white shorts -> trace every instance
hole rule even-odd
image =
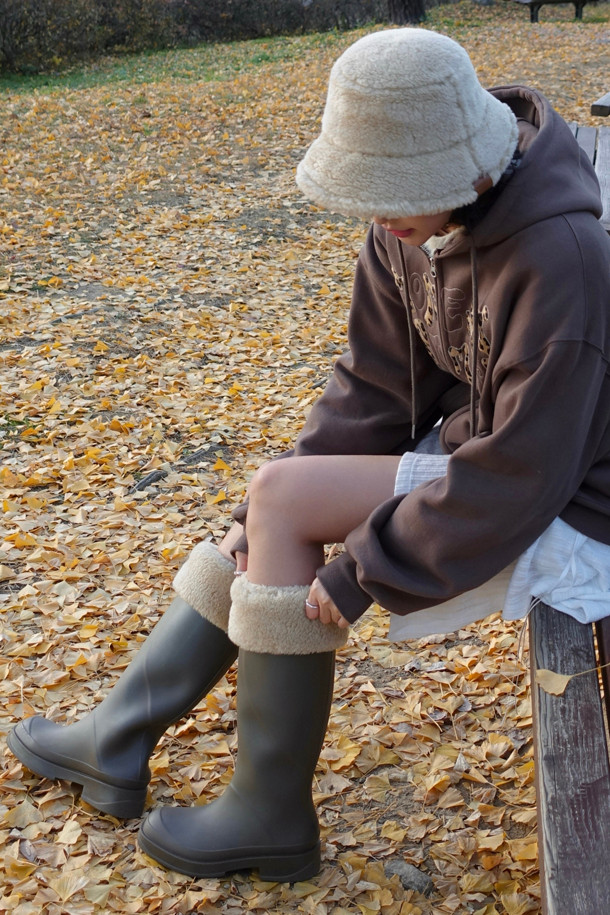
[[[438,605],[403,616],[391,613],[389,638],[397,641],[453,632],[500,610],[505,619],[518,619],[527,616],[533,600],[539,600],[558,610],[569,614],[580,622],[589,623],[610,615],[610,546],[587,537],[557,518],[526,551],[504,570],[484,584]],[[406,494],[420,484],[445,474],[449,456],[440,454],[437,434],[433,432],[424,439],[417,451],[403,454],[396,476],[395,495]]]

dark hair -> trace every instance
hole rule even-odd
[[[517,148],[509,164],[497,183],[491,188],[479,196],[473,203],[465,205],[454,210],[448,222],[463,226],[470,232],[487,214],[518,167],[522,156],[521,151]]]

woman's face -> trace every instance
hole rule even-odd
[[[449,220],[452,211],[445,211],[438,214],[423,216],[404,217],[389,219],[382,216],[374,217],[374,223],[382,227],[397,237],[406,245],[419,246],[425,242],[432,236],[440,233]]]

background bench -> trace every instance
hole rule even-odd
[[[539,603],[530,614],[530,654],[532,673],[533,721],[538,819],[539,853],[543,911],[548,915],[607,915],[610,911],[610,766],[608,728],[610,717],[610,668],[577,677],[569,682],[563,695],[551,695],[536,684],[535,671],[541,668],[568,675],[593,669],[610,661],[610,618],[593,626],[580,624],[570,617]],[[604,203],[603,225],[610,233],[610,128],[581,127],[572,123],[573,134],[592,160],[600,181]],[[610,115],[610,93],[591,106],[592,114]]]
[[[539,9],[546,3],[551,3],[555,4],[572,2],[575,8],[575,18],[581,20],[584,6],[588,0],[517,0],[515,1],[530,7],[530,22],[538,22]]]
[[[610,116],[610,92],[607,93],[591,105],[591,114],[597,116]]]

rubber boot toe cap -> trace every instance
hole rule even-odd
[[[7,742],[10,750],[25,766],[37,775],[50,779],[60,779],[82,786],[82,800],[99,810],[117,817],[127,819],[140,816],[144,808],[147,791],[147,782],[114,777],[100,770],[95,764],[95,760],[87,761],[84,757],[87,752],[86,741],[81,741],[72,726],[61,726],[38,715],[20,722],[8,735]]]
[[[318,837],[311,844],[295,846],[283,844],[279,836],[274,842],[261,825],[243,811],[227,811],[221,799],[204,807],[186,808],[157,808],[150,813],[141,825],[138,839],[141,850],[166,868],[197,877],[221,877],[228,873],[255,868],[259,870],[261,879],[288,882],[307,879],[318,873],[320,866],[320,851]]]
[[[9,734],[7,740],[8,745],[13,754],[33,772],[39,775],[50,778],[69,778],[66,772],[71,771],[71,764],[75,761],[70,757],[56,751],[53,747],[61,746],[64,728],[45,718],[36,716],[20,721]]]

